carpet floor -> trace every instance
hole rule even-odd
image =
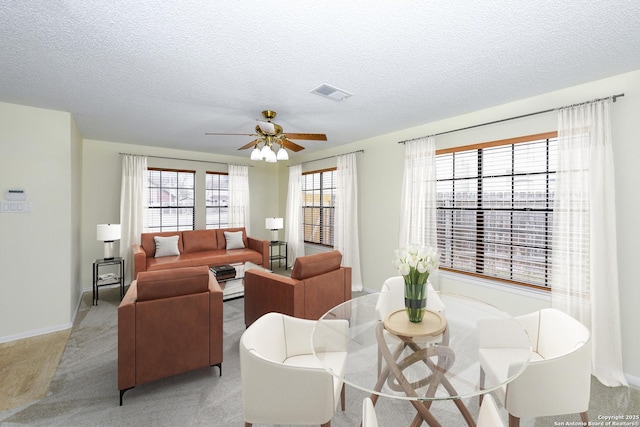
[[[0,426],[243,426],[238,343],[244,328],[243,298],[224,302],[224,358],[221,377],[217,368],[206,368],[136,387],[125,394],[123,407],[118,406],[117,373],[117,307],[119,303],[118,289],[107,289],[101,292],[99,306],[91,306],[91,293],[85,294],[66,346],[47,392],[43,398],[0,411]],[[597,422],[601,416],[624,415],[636,415],[640,413],[640,391],[632,388],[606,388],[593,379],[590,419]],[[409,425],[415,412],[408,402],[380,398],[376,407],[380,427]],[[334,427],[359,426],[362,400],[367,394],[347,386],[347,411],[338,411],[331,422]],[[433,403],[432,410],[444,426],[465,426],[464,421],[451,401]],[[580,421],[577,413],[554,418],[522,419],[522,427],[551,426]],[[466,402],[472,414],[477,415],[477,399]],[[506,413],[501,408],[503,419],[506,423]]]

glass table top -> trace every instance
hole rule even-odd
[[[384,318],[390,313],[380,313],[376,308],[381,293],[375,293],[353,299],[337,306],[325,314],[316,324],[312,336],[314,351],[322,363],[321,337],[327,333],[326,328],[331,328],[331,319],[346,319],[349,323],[348,336],[347,365],[342,379],[346,384],[369,393],[393,398],[420,401],[466,398],[479,395],[499,387],[513,379],[525,369],[531,355],[531,346],[526,332],[509,314],[481,301],[457,295],[438,293],[445,309],[424,319],[427,334],[411,332],[412,337],[399,335],[405,326],[409,328],[421,327],[406,320],[407,325],[402,325],[402,314],[392,310],[394,324],[385,328]],[[482,319],[495,319],[511,324],[510,329],[521,336],[509,349],[512,356],[512,368],[504,381],[492,384],[490,379],[486,377],[484,387],[480,388],[480,355],[477,323]],[[432,325],[438,321],[435,314],[444,319],[444,325]]]

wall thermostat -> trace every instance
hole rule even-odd
[[[4,195],[5,200],[14,201],[23,201],[27,199],[27,191],[24,189],[9,189],[5,190]]]

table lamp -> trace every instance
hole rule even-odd
[[[104,241],[104,259],[114,259],[114,241],[121,239],[121,228],[120,224],[97,224],[97,241]]]
[[[272,232],[272,236],[271,241],[274,242],[278,241],[278,230],[283,228],[283,218],[277,218],[273,217],[275,218],[266,218],[265,225],[266,229],[270,229]]]

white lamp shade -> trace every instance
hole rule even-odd
[[[277,160],[287,160],[289,159],[288,154],[284,148],[282,146],[278,151],[277,156]]]
[[[121,237],[121,228],[120,224],[98,224],[97,227],[97,240],[105,242],[110,241],[119,240]]]
[[[277,218],[273,217],[275,218],[266,218],[265,225],[266,229],[272,230],[281,229],[283,228],[283,218]]]
[[[260,160],[262,159],[260,150],[257,146],[252,150],[250,159],[253,160]]]

